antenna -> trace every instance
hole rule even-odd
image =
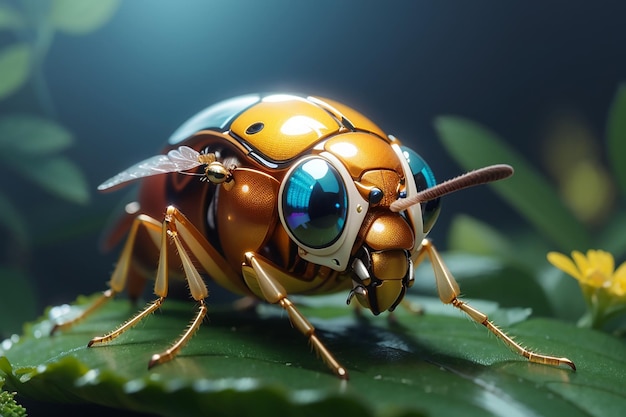
[[[450,193],[466,188],[487,183],[496,181],[510,177],[514,172],[513,168],[509,165],[503,164],[498,164],[485,167],[471,171],[421,191],[410,197],[394,201],[390,206],[391,212],[398,212],[403,211],[413,205],[435,199]]]

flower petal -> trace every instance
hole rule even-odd
[[[626,261],[618,267],[613,276],[613,280],[611,290],[616,296],[621,297],[626,296]]]
[[[588,269],[584,275],[585,283],[590,286],[596,288],[610,288],[612,283],[611,276],[608,276],[598,269]]]
[[[597,270],[607,277],[607,280],[611,280],[611,278],[614,272],[614,259],[612,254],[608,252],[600,250],[589,250],[587,253],[587,257],[591,268]]]
[[[591,268],[591,265],[589,261],[586,256],[582,253],[578,251],[572,251],[572,258],[574,261],[581,275],[581,277],[584,281],[586,272]]]
[[[580,270],[574,262],[570,258],[563,254],[556,252],[549,252],[547,255],[547,259],[552,265],[570,275],[579,281],[583,281],[583,276]]]
[[[621,264],[614,273],[613,275],[614,279],[622,279],[626,280],[626,262],[625,262]]]

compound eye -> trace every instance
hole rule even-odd
[[[298,242],[310,248],[318,249],[330,246],[340,237],[346,223],[348,200],[345,186],[339,173],[327,160],[317,157],[299,162],[286,179],[282,195],[282,211],[285,225]]]
[[[416,152],[405,146],[401,146],[401,150],[409,165],[412,172],[416,187],[418,192],[436,185],[436,180],[431,169],[425,161]],[[424,233],[428,233],[434,224],[440,212],[440,198],[428,201],[422,204],[422,216]]]

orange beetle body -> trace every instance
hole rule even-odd
[[[491,166],[437,185],[430,169],[422,158],[357,111],[329,99],[281,94],[262,95],[254,94],[230,99],[209,107],[186,122],[172,136],[164,153],[144,160],[104,182],[98,189],[113,190],[135,179],[142,179],[138,205],[123,227],[115,231],[112,239],[129,234],[109,284],[110,289],[78,319],[55,326],[55,330],[68,327],[126,288],[131,296],[141,293],[147,275],[155,278],[154,291],[158,298],[123,325],[104,336],[92,339],[88,346],[112,340],[160,307],[167,295],[170,277],[183,273],[192,296],[200,306],[187,331],[169,349],[152,357],[150,366],[172,360],[199,327],[207,312],[204,299],[209,295],[201,273],[229,291],[279,305],[287,312],[293,326],[307,337],[312,346],[337,376],[347,379],[347,372],[318,338],[312,325],[289,299],[289,294],[322,294],[347,290],[348,304],[353,298],[375,314],[396,309],[413,282],[414,266],[427,256],[431,259],[441,300],[458,308],[483,325],[519,353],[534,362],[575,367],[569,359],[535,354],[521,347],[488,320],[487,316],[458,299],[460,288],[430,242],[425,238],[439,214],[439,196],[465,187],[505,178],[513,173],[509,166]]]
[[[421,226],[416,230],[403,214],[385,211],[404,189],[406,180],[399,141],[389,137],[371,121],[347,106],[325,99],[287,95],[250,95],[229,100],[212,107],[193,118],[173,134],[164,153],[184,145],[201,152],[217,153],[224,166],[233,164],[233,187],[213,187],[193,176],[179,175],[156,175],[145,178],[141,186],[138,200],[140,212],[154,218],[162,217],[163,208],[172,205],[185,214],[225,260],[236,279],[221,279],[206,271],[209,276],[225,288],[237,294],[263,297],[256,285],[246,282],[245,274],[239,273],[247,252],[258,253],[284,272],[281,282],[289,294],[322,294],[352,288],[352,272],[348,267],[349,256],[365,245],[370,253],[367,261],[377,272],[377,299],[363,300],[366,307],[374,307],[375,314],[395,307],[401,300],[409,285],[411,257],[410,252],[424,236]],[[280,220],[279,191],[285,176],[299,159],[324,154],[345,169],[347,187],[354,187],[351,197],[360,199],[346,215],[345,221],[352,224],[350,236],[343,237],[342,260],[332,256],[340,251],[315,250],[295,242]],[[139,277],[154,268],[156,258],[153,249],[144,254],[137,247],[134,259]],[[382,199],[368,212],[370,192],[374,188],[382,192]],[[389,286],[388,295],[382,291]]]

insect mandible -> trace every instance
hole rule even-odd
[[[89,346],[109,342],[161,307],[168,293],[169,279],[182,271],[192,297],[198,302],[198,310],[184,334],[169,348],[152,356],[149,367],[172,360],[198,329],[206,314],[207,289],[200,272],[231,292],[279,305],[286,311],[293,326],[307,337],[314,350],[338,377],[347,379],[349,374],[318,337],[313,326],[288,297],[293,294],[325,294],[346,290],[348,305],[353,299],[374,314],[395,310],[414,281],[414,267],[426,257],[431,261],[440,300],[457,308],[485,327],[512,349],[532,362],[576,368],[572,360],[535,353],[524,348],[493,324],[486,315],[459,299],[460,288],[427,236],[439,214],[441,196],[460,189],[506,178],[514,173],[510,165],[491,165],[438,184],[425,160],[354,109],[326,98],[278,94],[252,94],[226,100],[210,107],[188,120],[171,137],[165,152],[142,161],[101,184],[99,190],[113,190],[141,177],[138,212],[125,230],[127,239],[105,292],[77,318],[56,325],[53,331],[69,328],[126,288],[131,298],[141,294],[148,272],[157,268],[153,290],[157,298],[120,327],[89,342]]]

